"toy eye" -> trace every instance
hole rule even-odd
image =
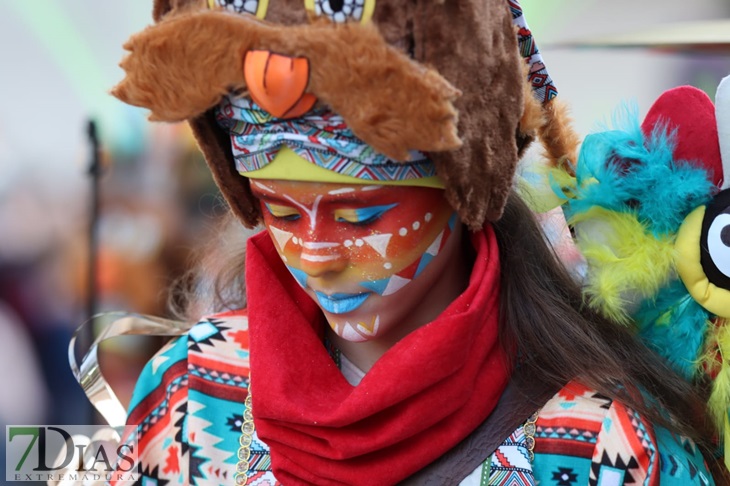
[[[208,0],[208,4],[209,8],[214,8],[217,6],[233,12],[241,14],[246,13],[250,14],[262,19],[265,18],[266,12],[268,5],[268,0]]]
[[[702,266],[710,282],[719,287],[730,289],[730,189],[717,194],[708,205],[703,219],[700,243],[701,249],[701,260]]]
[[[355,21],[363,23],[367,22],[371,18],[375,5],[375,0],[305,0],[305,6],[307,10],[314,11],[317,16],[325,15],[335,22],[339,23],[343,23],[347,21]]]

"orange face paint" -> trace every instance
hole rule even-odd
[[[251,180],[251,188],[261,201],[265,224],[284,262],[301,285],[319,305],[336,333],[349,340],[358,341],[369,339],[382,334],[385,330],[390,307],[408,291],[411,282],[418,280],[424,270],[439,254],[446,243],[456,220],[454,212],[445,199],[442,190],[420,187],[347,185],[322,183],[264,180]]]

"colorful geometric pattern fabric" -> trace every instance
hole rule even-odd
[[[460,486],[535,486],[535,480],[533,474],[524,432],[522,425],[502,443],[489,459],[463,480],[461,481]]]
[[[714,484],[701,455],[691,440],[672,434],[662,427],[647,422],[636,412],[574,381],[562,389],[541,410],[536,424],[534,469],[536,481],[543,485],[569,486],[576,485],[607,486],[628,484],[645,485],[707,485]]]
[[[248,324],[245,310],[204,318],[184,336],[174,341],[155,356],[145,367],[132,399],[128,423],[138,425],[142,479],[138,484],[164,486],[187,484],[213,486],[233,484],[249,375]],[[534,458],[530,462],[523,427],[518,427],[481,466],[459,484],[463,486],[562,486],[585,485],[610,486],[628,484],[672,486],[714,485],[700,453],[691,441],[647,422],[630,409],[577,383],[571,383],[558,392],[541,410],[536,424]],[[279,485],[271,471],[271,461],[268,448],[254,433],[250,459],[249,484],[257,486]]]
[[[286,146],[307,161],[323,168],[340,174],[373,181],[398,181],[424,178],[436,175],[434,164],[421,152],[411,151],[411,159],[406,162],[394,162],[357,138],[347,126],[341,117],[326,109],[315,109],[300,117],[292,119],[280,119],[271,115],[246,98],[229,97],[224,98],[216,109],[216,115],[219,125],[230,133],[232,149],[238,172],[243,174],[263,168],[273,160],[282,146]]]
[[[147,364],[137,385],[130,406],[129,423],[138,424],[141,469],[143,473],[141,484],[160,485],[188,484],[195,485],[216,485],[233,484],[246,395],[248,388],[249,364],[247,319],[244,311],[219,315],[201,320],[184,336],[174,341],[159,353]],[[270,472],[270,459],[267,447],[255,438],[251,447],[251,484],[265,486],[278,485]]]
[[[524,430],[521,425],[517,430],[510,435],[497,449],[492,455],[489,461],[489,468],[488,483],[490,486],[535,485],[535,481],[529,456],[529,452],[525,438]],[[481,466],[484,472],[485,467]]]
[[[518,0],[508,0],[513,19],[513,24],[517,27],[518,33],[518,41],[520,53],[529,66],[528,79],[533,89],[533,93],[538,100],[544,103],[557,96],[558,92],[548,72],[533,36],[531,31],[527,23]]]

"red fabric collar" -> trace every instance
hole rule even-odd
[[[509,360],[498,341],[499,267],[497,242],[490,225],[472,237],[477,255],[468,288],[437,319],[406,336],[381,357],[356,388],[348,384],[322,344],[325,321],[317,306],[299,287],[281,261],[268,235],[262,232],[249,240],[246,265],[254,420],[258,435],[270,448],[274,475],[284,484],[350,485],[369,484],[375,485],[392,484],[406,478],[439,457],[464,438],[490,415],[510,377]]]

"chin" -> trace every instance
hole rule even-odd
[[[364,342],[370,340],[377,339],[381,333],[381,319],[379,315],[365,317],[354,315],[350,316],[346,315],[338,315],[330,314],[325,312],[325,316],[333,332],[341,338],[351,342]]]

